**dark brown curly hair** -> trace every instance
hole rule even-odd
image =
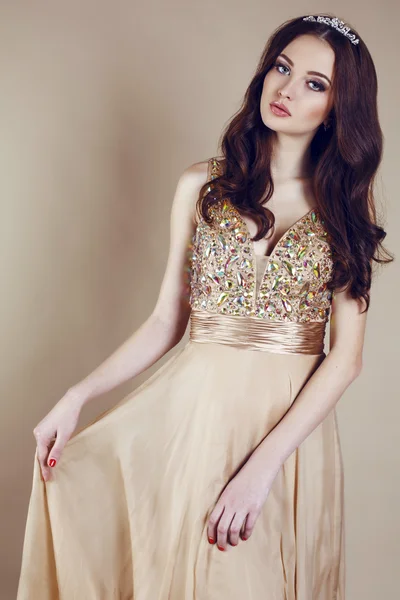
[[[329,43],[335,54],[333,90],[333,106],[329,116],[332,126],[326,131],[320,126],[310,144],[312,172],[312,187],[318,209],[330,239],[334,264],[333,276],[329,286],[333,291],[347,289],[353,298],[365,299],[367,311],[370,304],[370,291],[372,276],[372,263],[391,263],[395,258],[381,246],[386,233],[377,223],[373,188],[376,174],[382,158],[383,138],[377,112],[377,77],[373,61],[367,47],[358,34],[359,42],[356,46],[341,33],[325,23],[304,21],[302,16],[285,22],[275,30],[266,45],[240,108],[223,131],[219,144],[222,154],[223,173],[201,188],[196,208],[206,222],[211,223],[208,209],[222,198],[228,198],[241,214],[253,217],[257,224],[258,230],[252,241],[262,239],[275,222],[274,215],[263,203],[269,200],[274,190],[270,167],[273,133],[263,122],[260,113],[260,102],[264,79],[279,55],[292,40],[303,34],[312,34]],[[378,250],[389,258],[380,257]],[[323,16],[334,17],[327,13]]]

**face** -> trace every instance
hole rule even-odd
[[[332,107],[333,97],[332,87],[335,56],[333,50],[328,43],[312,35],[302,35],[288,44],[277,58],[273,66],[265,76],[260,104],[261,117],[265,125],[277,132],[292,134],[315,132],[322,122],[327,120]],[[278,116],[271,110],[270,103],[276,101],[284,104],[292,115],[285,117]]]

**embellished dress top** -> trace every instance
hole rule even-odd
[[[238,327],[242,328],[247,348],[254,340],[254,349],[273,349],[278,352],[319,354],[323,349],[325,327],[330,315],[332,292],[328,286],[333,274],[333,260],[327,232],[316,208],[312,209],[292,225],[280,238],[269,256],[259,258],[254,251],[253,243],[245,222],[236,208],[228,199],[223,199],[209,209],[212,219],[211,226],[201,217],[192,240],[191,321],[191,337],[197,341],[210,340],[210,336],[221,342],[240,344],[243,336],[238,334]],[[210,180],[222,173],[218,159],[210,159]],[[232,336],[225,330],[225,326],[232,332]]]

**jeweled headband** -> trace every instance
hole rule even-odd
[[[339,20],[337,17],[331,18],[322,16],[318,16],[316,19],[314,16],[303,17],[303,20],[308,21],[322,22],[333,27],[338,31],[347,37],[354,44],[359,44],[359,39],[353,34],[349,34],[350,27],[346,26],[344,22]]]

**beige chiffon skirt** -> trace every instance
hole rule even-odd
[[[286,460],[276,477],[250,538],[224,553],[207,541],[207,520],[224,487],[265,436],[284,415],[310,376],[324,359],[326,354],[291,354],[257,351],[214,342],[200,343],[191,339],[145,382],[69,440],[50,481],[43,483],[36,453],[34,458],[33,483],[27,519],[17,600],[344,600],[344,537],[343,468],[335,409]]]

